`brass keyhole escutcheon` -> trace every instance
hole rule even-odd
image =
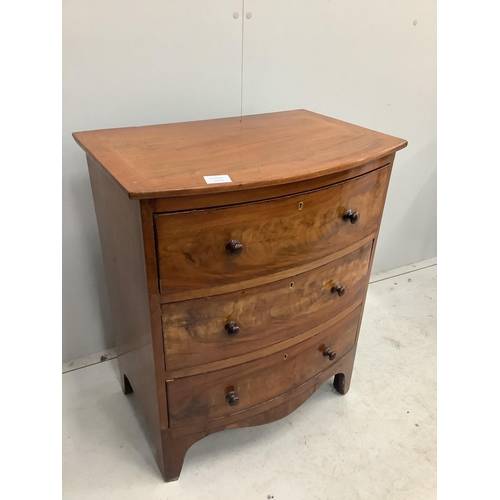
[[[298,208],[300,210],[304,209],[303,208],[303,204],[304,205],[302,201],[300,203],[299,201]]]
[[[288,354],[284,354],[284,358],[282,359],[286,360],[288,358]]]
[[[291,282],[289,288],[292,289],[294,285],[294,282]]]

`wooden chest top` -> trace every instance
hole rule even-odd
[[[86,153],[105,168],[131,199],[139,199],[224,192],[268,186],[277,186],[337,173],[394,153],[407,145],[407,141],[305,110],[296,110],[274,113],[171,124],[77,132],[72,135]],[[232,182],[208,184],[204,176],[228,175]]]

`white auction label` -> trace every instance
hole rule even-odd
[[[228,183],[232,182],[231,178],[227,175],[214,175],[212,176],[204,176],[204,179],[207,184],[224,183]]]

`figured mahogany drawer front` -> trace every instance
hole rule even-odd
[[[239,205],[235,207],[156,215],[157,252],[161,293],[166,294],[226,285],[267,275],[314,261],[355,243],[378,230],[391,167],[385,167],[360,177],[309,193],[279,198],[270,201]]]
[[[305,341],[286,349],[257,360],[221,370],[177,379],[167,382],[167,391],[170,427],[175,427],[222,418],[237,412],[243,411],[286,393],[311,379],[316,375],[327,368],[353,347],[361,315],[361,305],[350,314],[329,328]]]
[[[368,278],[368,268],[372,246],[371,242],[341,258],[307,272],[268,284],[232,293],[175,303],[170,303],[162,305],[162,317],[167,371],[171,371],[204,364],[248,353],[296,336],[323,323],[363,298]]]

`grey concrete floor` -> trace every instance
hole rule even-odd
[[[331,381],[325,384],[304,404],[289,416],[277,422],[258,427],[231,430],[212,435],[197,443],[188,451],[180,479],[172,483],[164,483],[157,468],[143,419],[134,396],[124,396],[120,388],[117,361],[112,360],[63,374],[63,495],[64,499],[233,500],[378,499],[436,499],[436,267],[433,260],[373,276],[369,289],[350,392],[343,397],[333,391]]]

